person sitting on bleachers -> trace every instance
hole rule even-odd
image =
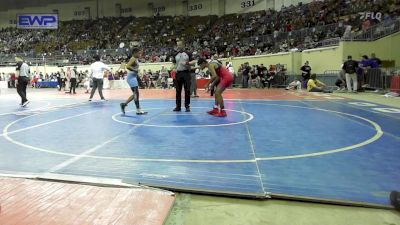
[[[260,86],[260,77],[258,76],[258,72],[257,65],[253,65],[252,70],[251,68],[250,74],[249,87],[252,88],[253,86],[253,85],[257,88],[261,87]]]

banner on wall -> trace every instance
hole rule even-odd
[[[58,29],[58,14],[17,14],[17,28],[22,29]]]

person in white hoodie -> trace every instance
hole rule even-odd
[[[104,101],[106,100],[103,95],[102,91],[103,87],[103,82],[104,72],[106,71],[110,71],[110,67],[102,62],[100,60],[100,56],[97,55],[93,57],[95,61],[95,62],[91,64],[90,68],[91,70],[90,75],[92,78],[93,82],[93,86],[89,100],[90,101],[92,101],[93,96],[97,88],[98,88],[100,97],[101,97],[101,100]]]

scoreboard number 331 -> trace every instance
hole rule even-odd
[[[241,2],[241,8],[246,8],[251,7],[255,5],[255,0],[251,0],[253,1],[245,1]]]

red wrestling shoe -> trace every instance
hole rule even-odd
[[[218,108],[213,108],[213,109],[207,112],[208,114],[213,115],[218,114],[219,113]]]
[[[213,114],[214,116],[219,117],[226,117],[227,115],[226,111],[224,110],[222,110],[216,114]]]

